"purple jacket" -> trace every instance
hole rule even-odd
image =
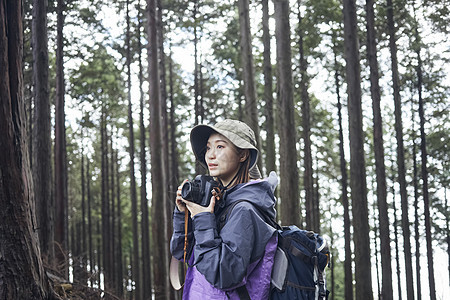
[[[268,299],[270,290],[270,282],[273,260],[277,246],[277,239],[276,230],[265,222],[256,210],[255,205],[271,217],[275,218],[275,198],[273,194],[277,181],[276,174],[265,180],[258,180],[236,186],[226,192],[221,203],[216,203],[216,214],[202,213],[198,214],[190,221],[188,235],[189,245],[193,245],[183,292],[183,299],[239,299],[235,289],[245,284],[251,299]],[[175,209],[173,218],[174,230],[171,241],[171,251],[173,256],[180,260],[183,258],[184,236],[184,214]],[[246,200],[252,203],[245,201],[238,203],[228,215],[227,220],[219,234],[216,218],[227,206],[238,200]]]

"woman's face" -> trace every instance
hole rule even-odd
[[[240,154],[237,148],[225,137],[217,133],[213,133],[209,138],[207,143],[205,156],[205,160],[208,167],[210,176],[219,178],[225,186],[231,181],[238,171],[240,162],[245,160],[245,155]]]

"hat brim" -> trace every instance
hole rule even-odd
[[[191,145],[195,156],[198,161],[207,169],[207,165],[205,160],[206,146],[209,138],[212,133],[218,133],[224,136],[230,140],[235,146],[242,149],[246,149],[250,150],[250,169],[255,165],[257,160],[258,154],[258,149],[249,143],[243,140],[240,141],[240,147],[233,143],[233,140],[228,137],[229,133],[222,130],[209,125],[202,125],[204,124],[195,126],[191,131],[190,136]]]

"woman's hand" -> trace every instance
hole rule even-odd
[[[214,209],[215,205],[216,197],[213,195],[210,200],[210,203],[208,207],[205,207],[198,204],[194,202],[188,201],[181,198],[183,202],[191,214],[191,217],[193,217],[197,214],[203,212],[207,212],[214,213]]]
[[[178,187],[177,192],[176,201],[176,205],[179,211],[181,212],[185,212],[186,206],[183,201],[184,200],[181,196],[181,190],[184,183],[188,181],[187,179],[185,180],[184,180],[182,184]]]

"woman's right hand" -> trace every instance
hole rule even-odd
[[[187,179],[185,180],[184,180],[182,184],[178,187],[177,192],[176,201],[176,205],[179,211],[181,212],[185,212],[186,208],[186,204],[183,202],[183,198],[181,196],[181,190],[184,183],[188,181]]]

